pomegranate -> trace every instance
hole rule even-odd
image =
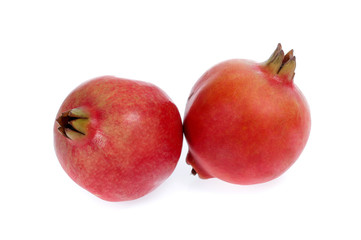
[[[278,177],[288,169],[296,160],[304,148],[310,134],[310,114],[308,105],[304,97],[293,81],[295,73],[296,59],[291,49],[285,56],[280,43],[277,48],[266,62],[258,63],[248,60],[235,59],[222,62],[208,70],[197,82],[192,90],[186,106],[184,125],[184,131],[189,147],[187,158],[187,163],[193,167],[192,173],[204,179],[214,177],[235,184],[253,184],[266,182]]]
[[[136,199],[143,196],[153,190],[169,177],[175,168],[181,153],[183,133],[180,115],[177,108],[166,94],[156,86],[148,83],[118,78],[110,76],[104,76],[85,82],[74,90],[64,101],[59,110],[54,128],[54,139],[56,153],[61,165],[65,171],[77,184],[102,199],[109,201],[122,201]]]

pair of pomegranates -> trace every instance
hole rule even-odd
[[[202,178],[210,178],[215,177],[231,183],[240,184],[254,184],[269,181],[279,176],[293,164],[301,153],[307,141],[310,130],[310,113],[305,98],[293,82],[296,61],[292,50],[285,55],[280,44],[267,62],[257,63],[247,60],[228,60],[211,68],[195,84],[188,99],[183,124],[178,109],[161,89],[148,83],[107,76],[97,78],[84,83],[71,92],[60,107],[54,128],[55,148],[57,156],[64,170],[76,183],[102,199],[110,201],[120,201],[136,199],[150,192],[168,178],[175,168],[181,153],[184,131],[189,147],[187,163],[193,166],[192,172]]]

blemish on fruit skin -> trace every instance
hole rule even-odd
[[[138,113],[136,112],[129,112],[124,118],[126,121],[131,122],[135,122],[139,121],[140,117]]]
[[[104,148],[107,144],[107,138],[104,136],[103,135],[100,131],[97,131],[94,136],[92,140],[94,145],[98,146],[100,148]]]

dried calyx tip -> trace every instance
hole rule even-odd
[[[61,114],[56,120],[59,125],[58,130],[62,135],[72,140],[81,138],[85,136],[87,132],[87,127],[89,123],[89,119],[87,114],[82,110],[77,108],[76,108],[69,111],[66,111]]]
[[[263,64],[264,66],[270,73],[281,76],[288,80],[290,82],[292,82],[295,74],[296,63],[296,59],[293,55],[293,49],[289,51],[285,56],[281,45],[279,42],[276,49],[267,61]]]

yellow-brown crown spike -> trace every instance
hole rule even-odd
[[[292,49],[284,56],[283,63],[283,64],[287,62],[288,60],[294,56],[293,53],[293,49]]]
[[[289,82],[292,82],[295,74],[296,60],[295,56],[293,54],[293,49],[289,51],[285,56],[281,45],[279,42],[276,49],[267,61],[262,64],[265,69],[272,74],[281,76]]]
[[[283,64],[278,74],[280,76],[286,77],[287,80],[292,82],[295,74],[296,62],[296,58],[294,55],[293,57],[288,60],[288,61]]]

